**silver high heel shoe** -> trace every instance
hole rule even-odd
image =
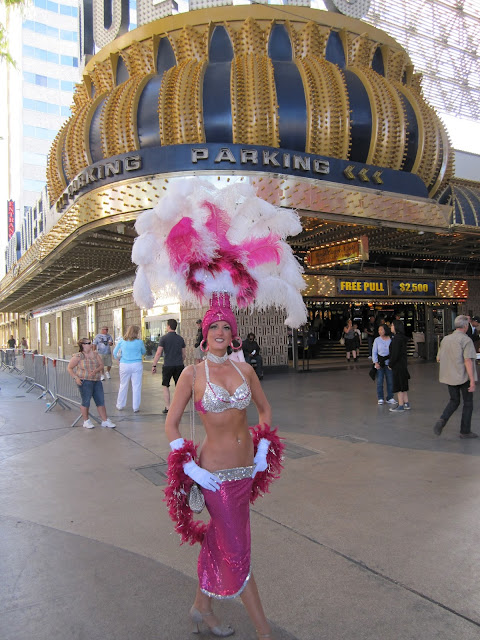
[[[204,619],[214,615],[212,611],[204,613],[198,611],[193,605],[190,612],[190,618],[193,624],[192,633],[200,633],[200,624],[203,623],[212,634],[218,637],[227,637],[232,635],[236,632],[230,625],[210,627],[207,622],[206,623]]]

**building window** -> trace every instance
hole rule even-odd
[[[66,81],[62,80],[61,83],[60,87],[62,91],[69,92],[73,92],[75,88],[75,84],[74,82]]]
[[[33,125],[23,125],[23,136],[28,137],[46,140],[53,140],[58,132],[55,130],[51,130],[46,128],[31,126]]]
[[[43,154],[24,151],[23,154],[23,158],[24,162],[29,164],[46,167],[47,162],[47,156]]]
[[[43,9],[56,13],[60,13],[62,15],[70,16],[76,18],[78,17],[78,8],[67,5],[60,4],[56,3],[46,0],[34,0],[34,6]]]
[[[28,98],[23,98],[23,107],[26,109],[54,115],[61,115],[61,109],[59,105],[49,103],[37,100],[33,100]]]

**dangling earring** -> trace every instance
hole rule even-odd
[[[239,336],[235,336],[237,337],[233,338],[231,344],[230,342],[230,347],[231,347],[233,351],[239,351],[242,347],[242,341],[240,337]],[[235,342],[235,341],[239,343],[239,346],[235,347],[233,343]]]
[[[209,347],[207,342],[208,341],[204,340],[200,343],[200,348],[202,352],[207,353],[209,351]],[[204,344],[206,344],[206,348],[203,347]]]

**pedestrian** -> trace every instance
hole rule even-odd
[[[393,392],[398,394],[398,406],[390,408],[389,411],[398,413],[411,409],[408,397],[408,392],[409,386],[408,381],[410,377],[407,364],[407,342],[403,322],[397,319],[391,322],[390,330],[393,336],[390,346],[389,366],[393,373]],[[381,330],[382,325],[379,325],[378,331]]]
[[[25,337],[22,337],[21,342],[21,347],[24,349],[28,349],[28,343]]]
[[[463,397],[463,406],[460,429],[460,438],[477,438],[478,434],[471,432],[471,421],[473,410],[473,395],[477,378],[476,364],[476,354],[473,342],[468,336],[469,318],[464,315],[459,315],[454,320],[455,332],[443,338],[437,356],[437,360],[440,364],[439,379],[441,383],[447,384],[450,398],[441,416],[434,426],[434,433],[439,436],[452,414],[456,411],[460,404],[460,398]]]
[[[355,332],[352,323],[351,319],[349,319],[344,327],[342,337],[343,337],[346,354],[347,361],[350,361],[351,354],[355,363],[357,360],[357,355],[355,339]]]
[[[245,360],[249,364],[253,364],[258,377],[261,381],[263,378],[263,359],[260,353],[260,348],[258,343],[255,338],[255,334],[251,331],[247,336],[246,340],[241,344]]]
[[[181,375],[166,423],[166,432],[172,451],[169,457],[169,487],[166,493],[170,513],[180,526],[179,511],[184,511],[178,501],[185,478],[191,485],[191,478],[200,485],[211,519],[199,534],[198,524],[191,521],[187,511],[181,519],[181,534],[191,542],[202,542],[198,563],[198,585],[190,616],[196,634],[203,623],[214,636],[227,637],[235,632],[230,625],[222,625],[212,610],[213,599],[227,599],[240,596],[257,631],[258,638],[273,638],[250,567],[251,549],[249,514],[249,503],[254,500],[256,483],[268,482],[270,464],[278,465],[273,477],[278,476],[282,445],[274,432],[270,430],[272,411],[253,369],[246,363],[235,363],[228,356],[229,345],[236,343],[237,325],[235,317],[229,306],[219,303],[208,311],[203,321],[203,332],[206,358],[201,364],[187,367]],[[183,414],[192,394],[196,410],[200,413],[206,435],[197,465],[191,455],[193,442],[182,439],[179,427]],[[259,426],[250,434],[247,418],[247,408],[253,400],[257,409]]]
[[[397,404],[393,396],[393,373],[389,366],[389,354],[391,341],[390,332],[383,324],[378,329],[379,336],[374,340],[372,348],[372,361],[377,371],[376,380],[378,405],[383,405],[385,401],[384,398],[384,380],[386,381],[387,393],[387,403],[393,405]]]
[[[355,346],[355,350],[357,355],[357,359],[360,355],[361,339],[361,332],[359,328],[357,323],[353,323],[354,336]]]
[[[177,323],[176,319],[167,319],[167,333],[160,338],[158,347],[152,365],[152,374],[156,374],[156,366],[159,359],[164,351],[164,362],[162,370],[162,384],[165,406],[163,413],[167,414],[170,407],[170,392],[169,388],[172,377],[176,385],[181,374],[184,368],[184,364],[186,348],[184,339],[176,333]]]
[[[374,341],[377,336],[377,329],[375,321],[375,316],[370,314],[366,328],[366,332],[367,336],[368,344],[369,359],[372,360],[372,353],[373,345]]]
[[[194,353],[194,360],[195,364],[199,364],[203,359],[203,354],[200,348],[201,343],[203,339],[202,330],[202,320],[198,319],[196,322],[197,329],[197,333],[194,345],[195,348]]]
[[[92,397],[97,407],[98,412],[102,421],[101,427],[115,428],[116,425],[107,417],[105,406],[103,385],[100,378],[104,368],[103,362],[100,356],[92,347],[92,341],[87,338],[81,338],[78,342],[79,352],[73,355],[68,365],[68,371],[70,375],[75,381],[78,386],[81,399],[81,413],[84,420],[83,427],[91,430],[95,426],[89,418],[89,409]]]
[[[110,373],[112,362],[112,355],[111,348],[113,345],[113,337],[108,332],[108,326],[103,326],[99,334],[96,335],[93,341],[94,347],[101,357],[104,365],[106,369],[102,375],[100,380],[110,379],[111,377]]]
[[[471,338],[475,346],[476,351],[478,351],[480,344],[480,316],[475,315],[471,319],[470,323],[471,331]]]
[[[123,410],[126,405],[129,384],[131,381],[132,389],[132,406],[134,413],[138,412],[140,407],[143,370],[143,362],[142,358],[146,351],[145,343],[139,338],[140,332],[140,327],[136,325],[130,325],[124,335],[123,339],[118,342],[113,351],[113,356],[120,360],[119,370],[120,380],[120,384],[116,404],[117,410]]]
[[[8,348],[12,349],[16,347],[16,340],[12,334],[7,342],[8,346]]]

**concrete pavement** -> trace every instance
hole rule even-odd
[[[252,512],[253,566],[263,603],[278,640],[472,640],[480,635],[479,545],[480,515],[480,440],[459,440],[459,409],[438,439],[431,430],[448,398],[447,388],[437,382],[437,365],[411,361],[411,411],[401,415],[389,413],[387,405],[377,406],[375,388],[367,374],[367,364],[305,374],[267,374],[262,384],[274,408],[274,418],[287,442],[285,472],[267,497],[257,502]],[[160,378],[145,372],[141,413],[115,411],[118,371],[113,369],[113,380],[104,382],[109,413],[118,429],[69,427],[76,413],[58,407],[48,414],[36,391],[26,394],[19,377],[0,371],[0,639],[5,640],[176,640],[191,637],[187,614],[195,592],[197,548],[180,546],[164,507],[162,477],[167,454]],[[218,603],[216,608],[224,620],[235,626],[238,640],[255,639],[254,630],[239,600]],[[479,399],[476,393],[472,430],[480,432]],[[185,413],[183,432],[189,434],[189,416]]]

